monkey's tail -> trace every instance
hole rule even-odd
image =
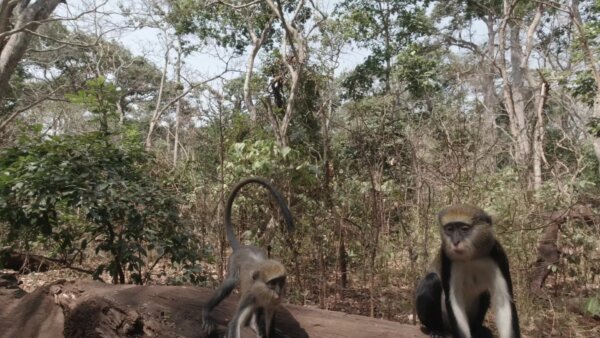
[[[268,189],[275,199],[281,210],[289,232],[292,232],[295,228],[291,213],[284,198],[281,193],[272,186],[269,182],[262,178],[252,177],[241,181],[233,188],[229,196],[225,209],[224,218],[224,222],[226,229],[227,238],[234,251],[238,249],[242,244],[235,237],[231,220],[231,212],[233,203],[237,194],[242,187],[250,183],[257,183]]]

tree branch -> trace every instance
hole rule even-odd
[[[0,33],[0,41],[6,37],[26,30],[33,26],[37,27],[42,24],[51,22],[60,21],[73,21],[77,20],[86,14],[97,13],[99,8],[105,5],[109,0],[105,0],[103,3],[87,11],[85,11],[72,18],[50,18],[42,20],[33,20],[26,23],[18,27],[6,32]],[[39,0],[35,3],[31,6],[33,6],[39,3],[43,3],[44,2]]]
[[[48,99],[55,93],[64,86],[61,86],[51,92],[40,99],[32,103],[25,107],[15,111],[6,119],[0,123],[0,132],[3,132],[7,125],[21,113],[28,110],[42,102]]]
[[[521,63],[520,68],[525,69],[527,66],[528,61],[533,48],[533,37],[535,32],[539,25],[544,9],[544,4],[540,3],[537,8],[536,13],[528,29],[526,41],[526,46],[523,58]]]
[[[236,5],[230,4],[224,1],[219,0],[214,3],[218,3],[234,9],[238,9],[250,7],[254,5],[258,4],[263,0],[256,0],[246,4],[240,5]]]

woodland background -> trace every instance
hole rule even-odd
[[[289,267],[288,302],[411,323],[414,319],[412,307],[413,288],[440,244],[435,213],[452,202],[474,203],[495,215],[495,232],[509,254],[522,330],[532,336],[594,337],[600,334],[600,82],[600,1],[456,0],[443,1],[297,0],[140,0],[120,1],[0,0],[0,242],[5,259],[16,252],[40,255],[65,268],[58,276],[76,273],[114,283],[217,285],[223,275],[227,249],[222,222],[223,202],[233,184],[249,176],[265,176],[285,193],[298,229],[291,237],[282,232],[277,207],[260,188],[248,188],[236,201],[234,222],[242,239],[271,249]],[[156,42],[144,51],[127,45],[121,37],[135,31],[156,33]]]

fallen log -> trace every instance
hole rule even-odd
[[[69,282],[61,280],[44,286],[29,294],[24,294],[6,283],[0,283],[0,337],[42,337],[46,338],[61,337],[166,337],[208,337],[201,331],[201,305],[208,300],[213,291],[208,289],[189,286],[148,286],[103,284],[95,281],[81,281]],[[338,337],[355,338],[378,337],[424,337],[418,327],[384,320],[286,304],[276,314],[279,336],[294,338],[327,338]],[[236,307],[237,297],[232,295],[214,309],[213,318],[218,325],[221,333],[225,332],[227,323]],[[251,330],[245,329],[242,337],[256,337]]]

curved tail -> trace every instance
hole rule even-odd
[[[295,229],[291,213],[281,193],[272,186],[269,182],[264,179],[255,177],[240,181],[232,190],[226,204],[224,216],[224,226],[225,224],[227,238],[234,251],[238,249],[242,244],[235,237],[231,220],[231,211],[233,203],[237,194],[242,187],[250,183],[257,183],[268,189],[269,191],[275,199],[281,210],[289,232]]]

